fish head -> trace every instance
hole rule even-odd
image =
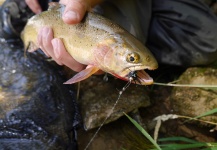
[[[152,70],[156,69],[158,66],[158,64],[156,60],[150,51],[138,40],[133,36],[129,34],[125,33],[118,33],[120,34],[115,34],[110,36],[104,40],[98,45],[98,49],[101,53],[96,57],[100,63],[100,69],[101,69],[119,78],[124,80],[131,81],[133,80],[136,84],[148,85],[153,83],[153,79],[144,71],[145,69]]]

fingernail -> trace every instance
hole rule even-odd
[[[68,11],[64,13],[63,17],[66,19],[73,20],[77,20],[78,18],[78,16],[76,12],[72,11]]]

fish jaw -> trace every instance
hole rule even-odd
[[[148,75],[145,71],[145,69],[152,70],[157,69],[155,68],[149,69],[146,67],[139,66],[135,66],[133,67],[128,68],[124,69],[121,73],[110,73],[113,75],[118,78],[122,80],[128,81],[136,84],[143,85],[149,85],[153,84],[153,78]]]
[[[137,84],[148,85],[153,84],[153,78],[152,78],[143,70],[139,70],[141,71],[137,71],[138,80],[135,80],[136,85]]]

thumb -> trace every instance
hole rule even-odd
[[[87,1],[85,0],[60,0],[60,3],[66,5],[66,7],[63,14],[62,18],[65,23],[70,24],[75,24],[80,22],[84,16],[89,6]]]

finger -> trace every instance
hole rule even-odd
[[[38,0],[25,0],[26,3],[33,12],[37,14],[41,12],[42,12],[42,10],[38,2]]]
[[[54,61],[56,61],[57,64],[62,65],[63,65],[56,57],[54,54],[53,46],[51,42],[51,41],[54,37],[53,36],[53,31],[52,29],[48,27],[44,27],[44,29],[43,27],[40,33],[42,35],[39,35],[39,40],[38,40],[40,47],[45,53],[46,54],[49,56],[51,56]]]
[[[42,47],[43,43],[42,42],[43,38],[43,34],[46,33],[50,32],[47,30],[49,29],[43,28],[42,27],[39,31],[37,38],[38,44],[41,50],[44,52],[47,57],[51,57],[47,51]]]
[[[66,5],[66,7],[63,14],[62,18],[65,23],[71,24],[75,24],[80,22],[84,16],[86,11],[87,10],[89,6],[88,7],[88,2],[85,0],[60,0],[60,3]]]
[[[85,67],[85,65],[81,64],[74,59],[66,50],[63,43],[60,39],[56,38],[52,40],[52,44],[54,49],[54,54],[56,58],[57,58],[59,62],[61,62],[68,67],[73,70],[77,72],[78,72],[84,69]]]

